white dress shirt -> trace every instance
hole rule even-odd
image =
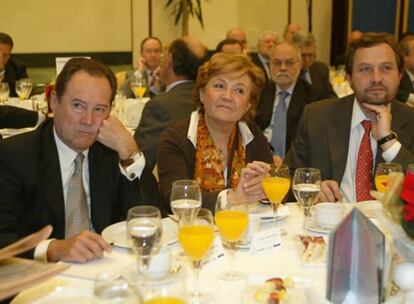
[[[278,92],[283,91],[285,91],[289,93],[285,100],[286,106],[286,114],[288,111],[291,99],[296,82],[295,83],[285,90],[281,89],[278,85],[274,84],[276,85],[276,89],[273,107],[272,111],[272,115],[269,126],[263,131],[264,135],[269,143],[271,142],[273,131],[273,123],[274,117],[279,100]]]
[[[351,123],[349,143],[346,166],[340,186],[340,188],[344,195],[344,202],[356,202],[356,191],[355,185],[356,165],[359,145],[365,131],[361,123],[364,120],[369,120],[369,118],[364,114],[355,98],[354,100]],[[386,151],[382,153],[383,159],[387,162],[391,162],[396,156],[401,148],[401,144],[397,141]],[[377,142],[371,133],[370,139],[373,156],[373,169],[375,162],[375,156],[377,152]]]
[[[55,129],[53,129],[54,137],[56,144],[58,153],[63,190],[65,208],[66,208],[68,188],[70,179],[75,169],[74,161],[78,154],[78,153],[66,145],[57,135]],[[132,164],[126,168],[123,168],[119,163],[120,171],[125,177],[130,180],[140,177],[145,166],[145,159],[142,153],[140,153],[140,157]],[[83,184],[87,201],[90,226],[91,224],[90,230],[94,232],[94,228],[92,225],[91,214],[91,210],[90,206],[91,202],[89,183],[89,165],[88,161],[83,161],[82,172],[82,176]],[[42,261],[47,261],[47,249],[50,242],[55,239],[49,239],[44,241],[43,241],[36,246],[34,254],[34,259]],[[86,150],[81,153],[85,155],[85,160],[88,160],[88,154],[89,150]]]

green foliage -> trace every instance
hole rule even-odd
[[[185,12],[187,11],[189,15],[193,16],[192,17],[196,16],[202,27],[203,29],[204,27],[202,12],[201,0],[167,0],[166,4],[165,5],[166,8],[172,7],[173,9],[172,15],[176,16],[175,17],[175,25],[177,25],[182,17],[186,15]]]

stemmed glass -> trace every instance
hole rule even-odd
[[[403,172],[402,167],[400,164],[396,163],[379,163],[376,170],[375,175],[375,183],[376,189],[380,192],[386,192],[390,173],[395,172]]]
[[[178,221],[181,221],[182,219],[191,221],[194,216],[196,216],[201,207],[202,202],[202,198],[200,188],[197,182],[193,180],[178,180],[172,183],[172,188],[170,198],[170,205],[173,212],[178,218]]]
[[[230,270],[219,275],[219,279],[226,281],[238,281],[246,278],[246,274],[236,271],[234,268],[235,253],[237,244],[243,237],[248,225],[248,204],[235,202],[227,192],[221,192],[217,199],[215,211],[215,221],[220,233],[221,238],[224,246],[228,251],[230,259]]]
[[[31,79],[25,78],[23,79],[17,80],[15,86],[16,92],[20,99],[21,100],[26,100],[29,98],[32,88],[32,84],[30,80]]]
[[[0,103],[6,103],[8,99],[10,91],[9,90],[9,84],[5,82],[4,83],[0,82]]]
[[[289,169],[287,165],[282,165],[278,167],[272,165],[271,169],[268,176],[264,178],[262,182],[262,186],[266,195],[270,201],[272,205],[273,211],[273,225],[276,226],[276,222],[277,210],[284,198],[287,194],[290,188],[290,182]]]
[[[309,222],[311,221],[311,208],[314,204],[318,198],[320,192],[321,178],[321,174],[319,169],[313,168],[297,168],[294,174],[292,186],[294,195],[297,201],[301,207],[303,211],[304,216],[303,229],[306,236]]]
[[[134,96],[140,100],[141,101],[146,91],[146,84],[141,72],[137,71],[134,73],[134,77],[131,79],[130,86],[131,89],[134,94]]]
[[[129,238],[132,240],[132,247],[138,258],[138,271],[145,276],[151,261],[151,257],[159,250],[159,246],[162,234],[161,212],[158,208],[151,206],[143,205],[145,206],[139,206],[129,209],[127,217],[127,229]]]
[[[179,237],[179,241],[184,251],[190,258],[194,271],[194,281],[195,287],[193,293],[190,294],[192,303],[208,303],[211,297],[208,293],[200,293],[198,283],[199,275],[202,265],[202,260],[206,255],[212,244],[214,239],[214,227],[213,216],[210,210],[201,207],[197,215],[187,220],[183,220],[180,222]]]

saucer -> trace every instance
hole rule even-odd
[[[140,284],[161,285],[171,283],[177,280],[182,278],[184,276],[185,272],[184,266],[180,264],[176,264],[170,268],[170,270],[165,274],[161,276],[145,276],[138,271],[137,267],[137,263],[133,263],[128,265],[123,268],[121,274],[129,283],[134,284]]]
[[[323,234],[329,234],[332,230],[334,228],[328,228],[322,227],[315,223],[315,222],[311,222],[307,228],[310,231]]]

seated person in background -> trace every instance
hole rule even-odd
[[[405,171],[408,164],[414,162],[414,109],[394,99],[399,85],[399,81],[403,70],[403,58],[397,50],[395,44],[383,34],[373,33],[366,33],[360,40],[350,45],[346,55],[346,77],[356,94],[337,99],[330,99],[313,103],[305,107],[298,128],[298,132],[285,161],[292,170],[301,167],[312,167],[320,169],[323,181],[321,187],[322,201],[339,201],[354,202],[372,199],[369,192],[373,188],[373,178],[376,165],[381,162],[393,162],[400,163]]]
[[[142,77],[145,83],[147,88],[144,96],[149,96],[151,97],[158,93],[151,90],[153,83],[153,74],[159,66],[161,61],[162,47],[162,43],[157,37],[153,37],[149,36],[142,40],[140,47],[140,57],[137,70],[129,71],[126,76],[126,78],[120,89],[128,98],[134,98],[135,96],[130,88],[130,84],[133,79],[137,77]]]
[[[270,58],[270,52],[272,48],[278,41],[278,34],[270,31],[267,31],[262,34],[258,40],[257,49],[258,47],[258,52],[252,52],[249,54],[255,64],[263,70],[265,77],[266,83],[272,79],[269,62]]]
[[[300,25],[296,23],[291,23],[286,25],[283,37],[286,42],[291,43],[293,42],[293,34],[302,30]]]
[[[312,88],[305,80],[299,78],[301,67],[301,58],[300,49],[295,45],[287,42],[283,42],[274,46],[270,52],[270,65],[273,81],[269,82],[264,88],[261,93],[258,105],[257,105],[255,121],[263,131],[276,156],[274,161],[281,163],[290,147],[290,143],[294,139],[297,129],[297,124],[300,118],[305,105],[314,100]]]
[[[8,34],[0,32],[0,51],[3,57],[3,65],[5,69],[4,77],[3,81],[9,83],[10,95],[12,97],[17,97],[17,94],[15,90],[15,84],[17,80],[24,78],[28,78],[27,69],[26,71],[26,66],[10,58],[12,50],[14,44],[12,38]]]
[[[316,41],[313,35],[309,33],[307,36],[298,33],[293,34],[294,39],[298,45],[301,50],[302,62],[302,68],[300,77],[309,83],[312,87],[315,93],[315,99],[320,100],[327,98],[332,98],[337,96],[333,89],[329,76],[329,67],[324,63],[316,60]],[[296,38],[296,36],[301,38]]]
[[[161,133],[169,126],[189,117],[194,107],[192,100],[192,93],[198,68],[202,60],[206,53],[206,49],[197,39],[190,37],[183,37],[173,41],[165,52],[161,65],[160,72],[161,81],[166,85],[166,91],[150,99],[145,105],[143,110],[141,119],[134,135],[135,139],[139,145],[145,157],[147,167],[152,170],[156,163],[156,158],[159,140]]]
[[[40,243],[36,248],[34,254],[34,258],[53,262],[62,260],[67,261],[84,262],[102,257],[104,251],[110,251],[112,246],[99,235],[105,227],[125,218],[127,210],[132,206],[146,202],[155,204],[157,188],[154,176],[144,170],[145,162],[132,136],[116,118],[109,116],[112,101],[116,92],[116,80],[110,69],[97,61],[81,58],[74,58],[68,61],[56,80],[56,92],[52,93],[51,106],[55,117],[46,121],[34,131],[11,137],[0,142],[0,248],[38,230],[48,224],[53,225],[52,239]],[[29,252],[25,257],[33,257],[33,252]]]
[[[216,48],[216,53],[219,52],[227,53],[232,54],[239,54],[243,52],[243,48],[242,44],[238,41],[237,40],[228,38],[221,41],[219,43]]]
[[[397,94],[396,99],[400,101],[404,102],[411,106],[414,106],[414,35],[408,35],[400,41],[399,46],[400,51],[404,57],[404,69]]]
[[[203,197],[202,202],[204,207],[214,210],[217,196],[219,192],[225,189],[231,189],[229,195],[234,196],[238,202],[254,202],[265,197],[261,184],[262,179],[266,176],[272,162],[272,156],[266,140],[262,133],[255,123],[250,121],[262,87],[264,83],[264,77],[261,71],[246,55],[218,53],[200,67],[194,91],[194,100],[199,109],[191,114],[190,118],[186,120],[168,128],[161,136],[158,154],[158,168],[161,192],[168,203],[173,182],[180,179],[193,179],[199,183]]]
[[[247,36],[245,32],[245,31],[240,28],[236,27],[229,30],[226,34],[226,38],[229,39],[233,39],[239,41],[241,44],[243,49],[243,53],[247,54],[248,52]]]

